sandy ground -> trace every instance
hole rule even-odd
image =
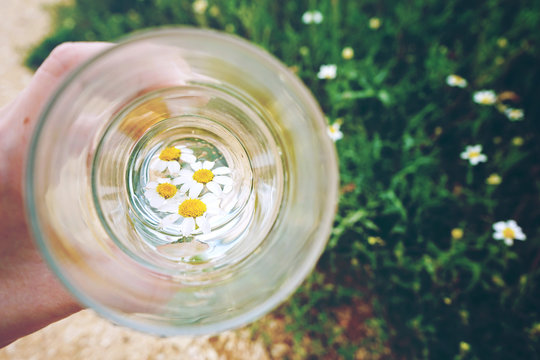
[[[17,341],[0,350],[0,360],[14,359],[59,360],[68,359],[72,360],[83,359],[127,359],[131,360],[146,359],[269,359],[270,357],[261,340],[252,342],[250,331],[246,329],[238,331],[228,332],[212,337],[179,337],[163,339],[143,334],[116,326],[98,317],[92,310],[85,310]],[[11,101],[28,83],[32,75],[22,64],[26,52],[33,44],[37,43],[49,32],[50,18],[46,8],[59,0],[0,0],[0,11],[3,15],[0,24],[0,107]],[[272,349],[277,358],[276,349]]]

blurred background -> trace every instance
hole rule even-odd
[[[86,310],[1,349],[0,359],[437,359],[540,359],[540,141],[540,2],[536,0],[314,0],[287,1],[267,0],[0,0],[4,20],[0,24],[0,107],[13,99],[27,83],[33,71],[57,44],[67,41],[114,40],[141,28],[178,24],[217,29],[249,39],[278,57],[307,84],[321,105],[340,156],[341,196],[334,229],[326,250],[313,273],[291,299],[264,318],[244,328],[215,336],[160,339],[117,327]]]

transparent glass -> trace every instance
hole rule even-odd
[[[288,69],[263,50],[239,38],[207,30],[184,28],[155,30],[133,36],[92,58],[69,76],[49,102],[35,131],[29,156],[26,181],[28,216],[43,254],[58,277],[79,300],[113,322],[158,335],[214,333],[241,326],[265,314],[289,296],[312,270],[329,237],[337,201],[338,174],[335,150],[326,132],[326,124],[318,105],[303,84]]]

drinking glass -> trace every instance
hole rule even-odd
[[[312,269],[323,251],[332,226],[337,200],[338,174],[334,145],[327,135],[325,119],[312,95],[296,76],[270,54],[240,38],[213,31],[188,28],[172,28],[143,32],[130,37],[100,53],[72,72],[51,98],[41,116],[31,144],[26,179],[28,216],[40,249],[51,268],[73,295],[83,304],[116,323],[153,334],[166,335],[215,333],[244,325],[265,314],[290,296]]]

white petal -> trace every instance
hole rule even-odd
[[[509,238],[505,238],[504,240],[505,244],[509,246],[513,245],[513,239]]]
[[[482,145],[474,145],[476,146],[471,146],[470,150],[474,152],[476,152],[481,153],[482,151]]]
[[[182,233],[184,236],[188,236],[191,235],[195,228],[195,222],[193,218],[189,217],[187,218],[185,218],[181,225],[181,229]]]
[[[170,213],[177,213],[178,211],[179,205],[178,201],[168,201],[168,200],[164,202],[159,208],[160,211]]]
[[[167,178],[158,178],[157,180],[158,184],[167,183],[169,182],[169,179]]]
[[[164,203],[165,199],[158,195],[157,196],[149,198],[150,207],[151,206],[155,208],[158,208]]]
[[[215,162],[208,161],[204,161],[202,165],[203,170],[204,169],[211,170],[215,164]]]
[[[167,167],[167,162],[160,159],[158,159],[154,164],[152,167],[152,168],[161,172],[163,172]]]
[[[192,170],[184,168],[184,169],[181,170],[178,175],[181,177],[185,177],[192,178],[192,177],[194,173]]]
[[[496,234],[495,232],[493,236],[494,238],[495,239],[500,240],[504,239],[504,237],[502,233],[500,232],[496,232]]]
[[[148,182],[145,187],[146,189],[150,189],[155,190],[157,188],[158,184],[157,182],[153,181],[149,182]]]
[[[526,239],[526,235],[525,235],[520,227],[516,224],[514,229],[514,226],[513,228],[515,235],[515,239],[521,240],[525,240]]]
[[[180,153],[193,154],[193,150],[185,146],[176,146],[174,147],[182,152]]]
[[[466,160],[467,159],[469,158],[469,155],[467,151],[466,152],[462,152],[460,156],[461,156],[461,158]]]
[[[178,214],[171,214],[165,217],[161,220],[161,224],[163,227],[171,225],[175,222],[180,218],[180,215]]]
[[[200,162],[194,162],[190,164],[190,165],[193,170],[194,171],[198,171],[198,170],[202,169],[202,163]]]
[[[155,192],[155,190],[148,189],[144,192],[144,196],[150,201],[150,199],[154,198],[154,195],[158,193]]]
[[[176,177],[173,181],[173,184],[176,185],[184,184],[192,182],[193,180],[192,176],[181,176],[177,178]]]
[[[189,164],[196,162],[196,157],[192,154],[181,153],[180,159],[184,161],[184,162],[191,163]]]
[[[233,184],[233,180],[230,177],[226,176],[217,176],[215,177],[214,177],[213,181],[217,182],[218,184],[227,185],[231,185]]]
[[[229,167],[220,167],[213,170],[212,169],[212,173],[215,175],[225,175],[231,173],[231,171]]]
[[[210,182],[206,184],[207,189],[218,196],[221,195],[222,191],[221,186],[217,183],[213,181],[210,181]]]
[[[190,188],[194,182],[195,181],[189,181],[191,182],[187,182],[182,185],[179,191],[182,193],[186,193]]]
[[[226,185],[225,187],[224,185],[223,192],[224,193],[226,194],[232,191],[233,187],[232,185]]]
[[[206,204],[219,203],[220,201],[220,200],[215,194],[211,193],[208,193],[201,197],[201,201],[202,201]]]
[[[494,224],[493,223],[493,228],[495,231],[502,232],[506,227],[506,223],[504,221],[500,221]]]
[[[191,186],[189,190],[189,197],[192,198],[197,198],[200,194],[204,187],[204,185],[200,183],[196,182],[194,182]]]
[[[516,222],[515,220],[509,220],[506,222],[506,226],[510,227],[511,229],[515,231],[517,229],[519,229],[519,227]]]
[[[179,173],[181,168],[179,163],[175,161],[169,161],[167,166],[170,173],[173,174],[177,174]]]
[[[197,224],[204,234],[206,234],[210,232],[211,230],[210,225],[207,220],[205,216],[204,215],[195,219]]]

